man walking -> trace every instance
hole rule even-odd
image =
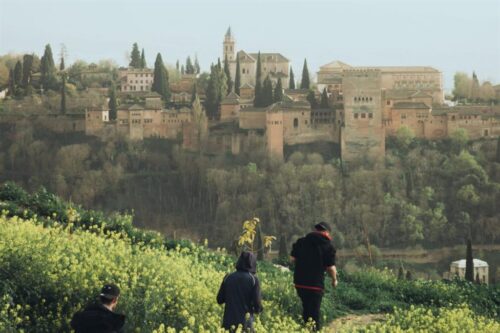
[[[82,311],[75,314],[72,319],[71,324],[76,333],[118,333],[123,332],[123,328],[125,321],[125,315],[115,313],[114,310],[117,304],[120,293],[119,288],[113,284],[108,284],[103,287],[99,296],[100,302],[88,306]]]
[[[306,324],[311,318],[315,323],[315,329],[319,331],[321,327],[320,318],[320,308],[324,290],[324,282],[325,270],[329,274],[332,280],[332,285],[335,289],[338,283],[336,274],[335,259],[336,251],[331,242],[330,228],[327,223],[323,222],[314,225],[314,231],[299,239],[294,243],[291,254],[291,260],[295,263],[294,280],[295,287],[302,302],[303,310],[303,319]]]
[[[218,304],[225,304],[223,323],[223,327],[227,330],[235,332],[238,326],[242,325],[244,332],[253,331],[253,317],[255,313],[260,313],[262,309],[260,286],[259,279],[255,276],[257,262],[254,254],[250,252],[242,252],[236,264],[236,271],[224,277],[217,296],[217,300]]]

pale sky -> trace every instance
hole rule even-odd
[[[145,49],[148,65],[152,67],[157,52],[161,52],[164,61],[173,65],[178,58],[183,62],[187,56],[197,54],[203,71],[208,70],[210,63],[221,57],[223,36],[230,25],[237,42],[236,47],[250,52],[279,52],[291,60],[296,77],[300,76],[303,60],[307,58],[310,72],[315,75],[320,66],[334,60],[340,60],[355,66],[410,65],[431,66],[443,71],[445,90],[450,90],[453,85],[453,74],[457,71],[476,72],[480,80],[489,80],[496,84],[500,83],[500,0],[384,0],[380,1],[358,0],[256,0],[250,1],[222,0],[0,0],[0,54],[34,52],[41,55],[45,44],[50,43],[57,56],[63,43],[66,47],[69,63],[77,59],[93,62],[102,59],[113,59],[120,65],[127,65],[126,54],[130,52],[132,43],[136,42]]]

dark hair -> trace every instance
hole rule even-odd
[[[99,298],[102,304],[106,305],[110,305],[116,298],[117,300],[117,297],[110,298],[102,296],[99,296]]]

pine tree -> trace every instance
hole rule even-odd
[[[233,89],[233,83],[231,79],[229,64],[227,56],[226,55],[224,62],[224,70],[226,78],[227,86],[227,94],[229,94]]]
[[[189,55],[186,60],[186,64],[185,71],[186,74],[194,74],[195,70],[190,57]]]
[[[274,102],[279,102],[283,100],[283,90],[281,78],[278,78],[278,81],[275,88],[274,93]]]
[[[140,68],[147,68],[147,66],[145,58],[144,48],[143,47],[141,54]]]
[[[241,75],[240,70],[241,72],[240,65],[240,61],[238,55],[236,58],[236,69],[234,87],[235,92],[239,97],[240,95],[241,79]]]
[[[262,93],[262,86],[261,75],[262,77],[261,68],[261,62],[260,51],[259,51],[257,60],[256,73],[255,91],[254,94],[255,95],[254,100],[254,106],[257,107],[261,107],[263,106]]]
[[[309,89],[310,87],[310,80],[308,68],[306,58],[304,61],[302,76],[300,88],[303,89]]]
[[[34,57],[33,55],[25,54],[23,57],[23,74],[22,81],[21,85],[22,85],[24,89],[28,89],[28,87],[31,83],[31,77],[33,69],[33,63]]]
[[[134,43],[133,46],[131,53],[131,60],[129,64],[130,67],[136,68],[140,68],[141,66],[141,55],[137,43]]]
[[[64,59],[62,56],[59,68],[61,72],[62,81],[61,84],[61,99],[60,112],[63,114],[67,113],[66,112],[66,73],[64,72],[65,66]]]
[[[168,103],[170,99],[170,94],[169,83],[168,72],[165,67],[160,53],[158,53],[156,58],[154,70],[154,75],[152,87],[152,91],[154,91],[161,95],[166,103]]]
[[[291,66],[290,68],[289,85],[289,89],[295,89],[295,80],[293,70]]]
[[[266,107],[272,104],[273,104],[274,100],[273,95],[273,90],[272,83],[268,75],[265,80],[264,80],[262,92],[262,106]]]
[[[474,270],[473,258],[471,241],[470,237],[467,241],[466,259],[465,278],[467,281],[474,282],[474,274],[473,272]]]
[[[328,94],[326,90],[326,88],[324,88],[321,96],[320,105],[321,108],[329,108],[329,103]]]
[[[195,55],[195,61],[194,65],[195,71],[196,74],[200,74],[201,69],[199,63],[196,53]]]
[[[22,85],[23,69],[23,67],[21,61],[17,61],[14,70],[14,84],[16,88],[16,89]]]
[[[109,110],[109,119],[112,120],[116,120],[117,116],[117,107],[116,92],[116,88],[114,83],[112,83],[112,84],[109,91],[109,100],[108,104]]]
[[[307,100],[308,100],[311,106],[311,109],[316,109],[318,106],[318,102],[317,102],[315,94],[313,90],[310,90],[307,96]]]
[[[55,75],[56,71],[55,65],[50,44],[47,44],[45,48],[44,54],[41,59],[40,66],[40,72],[41,76],[40,81],[44,89],[56,89],[57,84],[56,83]]]

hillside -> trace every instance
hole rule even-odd
[[[188,243],[174,244],[155,233],[138,230],[126,223],[127,219],[118,215],[110,218],[72,206],[47,193],[45,197],[29,195],[18,217],[5,209],[15,207],[7,198],[4,186],[0,201],[3,210],[0,223],[0,332],[68,332],[71,315],[94,297],[103,283],[113,281],[123,289],[118,311],[128,314],[127,331],[150,332],[218,332],[223,309],[215,303],[215,295],[224,274],[232,270],[234,258],[221,251],[211,251],[204,247]],[[377,313],[392,313],[380,323],[368,327],[343,325],[335,326],[341,330],[391,331],[423,328],[438,332],[446,327],[455,328],[462,332],[474,331],[495,332],[500,329],[499,321],[500,291],[497,286],[472,285],[464,282],[398,281],[392,272],[367,269],[351,275],[340,273],[340,287],[335,290],[327,290],[323,305],[326,323],[348,314]],[[298,321],[300,311],[298,299],[292,286],[290,273],[280,271],[268,263],[260,262],[258,276],[262,280],[265,312],[257,319],[257,332],[297,332],[302,329]],[[11,197],[15,195],[15,188],[11,187]],[[41,207],[50,208],[42,213]],[[400,308],[393,313],[393,306]]]

